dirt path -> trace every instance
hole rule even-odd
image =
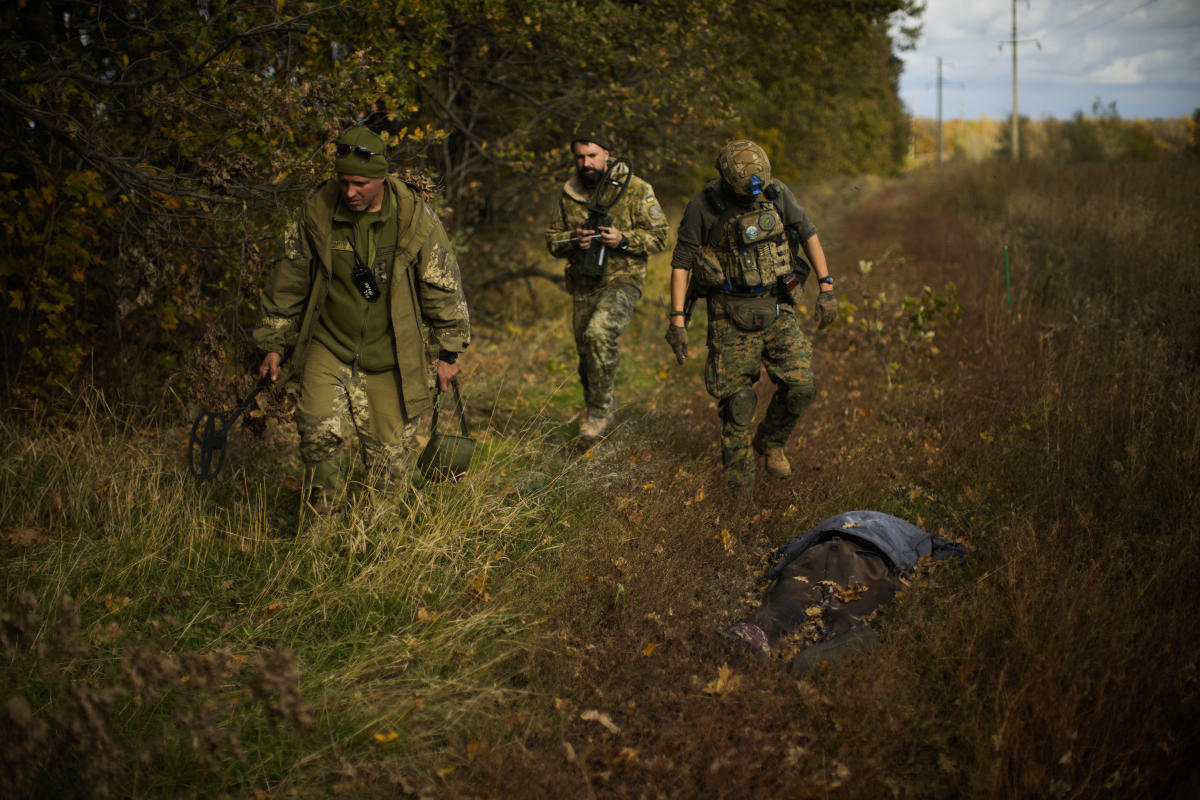
[[[814,337],[818,400],[806,414],[789,449],[794,475],[788,482],[768,482],[764,475],[752,507],[734,508],[719,478],[716,413],[701,381],[704,351],[698,326],[692,330],[693,360],[651,391],[639,410],[622,413],[622,428],[593,455],[600,464],[633,466],[609,491],[610,506],[597,522],[597,550],[587,564],[566,566],[565,580],[577,588],[567,604],[551,611],[550,625],[562,647],[530,665],[533,709],[514,716],[512,738],[477,763],[467,782],[500,797],[744,797],[781,790],[790,797],[820,796],[844,784],[849,767],[823,759],[818,743],[839,735],[842,725],[819,683],[796,681],[788,672],[788,646],[764,666],[715,634],[756,601],[771,552],[826,515],[864,506],[858,491],[873,484],[903,492],[915,476],[911,456],[913,433],[929,424],[924,420],[887,418],[888,376],[876,350],[854,324],[818,334],[809,319],[812,287],[803,310],[806,330]],[[936,264],[927,253],[911,256],[913,224],[897,212],[896,188],[882,192],[825,240],[843,302],[865,307],[864,293],[919,294],[922,286],[954,273],[969,246],[942,237]],[[634,347],[664,349],[657,313],[633,338]],[[855,268],[860,259],[876,261],[868,282]],[[772,388],[764,376],[758,387],[761,409]]]

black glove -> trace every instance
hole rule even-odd
[[[688,348],[686,327],[670,324],[666,336],[666,340],[672,349],[676,357],[679,364],[683,364],[688,356],[687,350]]]
[[[815,305],[815,318],[818,323],[818,329],[823,329],[836,320],[838,311],[837,301],[833,291],[823,291],[818,293]]]

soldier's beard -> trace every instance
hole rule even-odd
[[[599,182],[602,176],[598,170],[590,167],[585,167],[577,171],[583,185],[588,188],[594,188]]]

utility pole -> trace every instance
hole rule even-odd
[[[1012,92],[1013,96],[1012,109],[1011,135],[1012,147],[1012,160],[1019,161],[1019,125],[1017,81],[1017,43],[1016,0],[1012,0],[1012,34],[1011,39],[1012,61]]]
[[[942,58],[938,56],[937,63],[937,125],[936,140],[937,148],[936,163],[939,168],[942,164],[942,128],[943,124],[942,115]]]
[[[1011,140],[1012,160],[1019,160],[1020,154],[1019,129],[1018,94],[1017,65],[1017,48],[1020,43],[1033,42],[1041,49],[1040,41],[1036,39],[1017,40],[1017,0],[1012,0],[1012,29],[1011,39],[1006,42],[1000,42],[998,47],[1002,50],[1005,44],[1011,45],[1012,53],[1012,99]]]
[[[943,57],[937,57],[937,98],[936,165],[941,167],[943,159],[943,87],[948,84],[950,85],[963,86],[962,82],[946,82],[943,78]]]

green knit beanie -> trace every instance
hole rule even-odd
[[[581,123],[572,140],[571,144],[580,141],[593,143],[606,150],[612,150],[607,128],[601,121],[595,118],[588,118]]]
[[[365,127],[358,127],[346,131],[336,142],[337,148],[335,162],[336,173],[372,178],[387,177],[388,165],[384,142],[378,135]]]

